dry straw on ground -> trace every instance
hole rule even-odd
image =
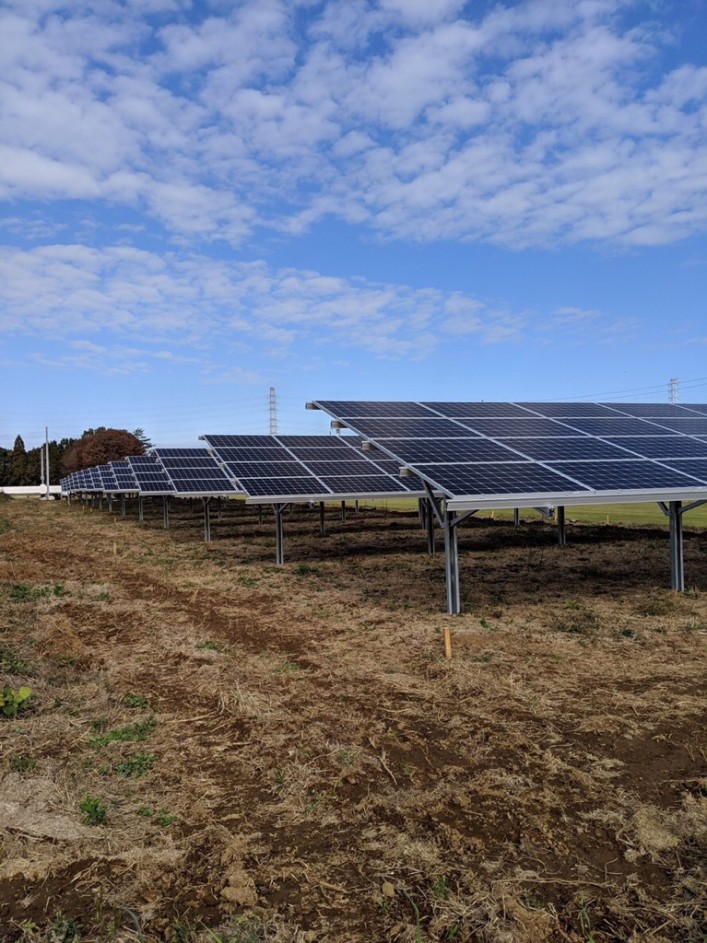
[[[461,531],[463,616],[444,615],[442,558],[427,555],[415,516],[363,511],[319,537],[317,514],[295,509],[286,522],[288,563],[275,567],[273,524],[231,506],[215,526],[212,545],[200,543],[200,519],[185,508],[165,533],[158,523],[57,504],[11,501],[0,507],[0,683],[33,689],[28,709],[0,720],[0,941],[163,941],[245,943],[292,941],[473,941],[495,943],[704,943],[707,764],[704,709],[707,660],[707,545],[701,534],[687,534],[686,559],[690,592],[680,597],[669,592],[667,536],[649,529],[576,527],[566,548],[556,547],[550,527],[473,522]],[[453,658],[445,659],[443,628],[451,628]]]

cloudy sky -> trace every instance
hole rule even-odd
[[[193,444],[201,432],[268,432],[268,388],[277,388],[280,432],[325,432],[322,415],[303,411],[306,399],[612,399],[665,401],[670,377],[680,378],[680,401],[707,401],[707,0],[143,0],[4,0],[0,20],[0,445],[10,446],[18,433],[34,446],[48,424],[51,436],[76,435],[91,425],[142,426],[158,445]]]

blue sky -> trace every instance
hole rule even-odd
[[[0,444],[8,448],[18,433],[35,446],[48,424],[51,438],[77,434],[89,426],[143,427],[158,445],[193,444],[201,432],[268,432],[268,388],[277,389],[280,433],[325,432],[327,421],[303,408],[308,399],[667,399],[668,379],[679,377],[681,401],[707,401],[707,41],[707,0],[482,0],[251,0],[189,3],[182,0],[5,0],[0,13]]]

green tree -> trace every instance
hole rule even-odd
[[[134,430],[133,430],[132,434],[142,443],[145,450],[152,448],[153,444],[149,437],[145,433],[143,428],[140,427]]]
[[[8,462],[9,466],[9,485],[16,486],[35,484],[36,482],[32,473],[34,463],[26,450],[22,437],[18,435],[15,440]]]
[[[9,477],[10,473],[9,462],[10,451],[0,447],[0,487],[3,486],[9,485]]]

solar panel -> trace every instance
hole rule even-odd
[[[112,470],[109,465],[102,465],[97,467],[98,474],[102,480],[103,490],[109,493],[114,493],[118,491],[118,483]]]
[[[295,447],[290,450],[297,459],[306,463],[310,461],[325,461],[340,460],[351,460],[360,454],[362,459],[365,459],[365,453],[361,449],[360,443],[357,448],[343,447],[338,449],[315,447]],[[358,443],[362,440],[357,439]]]
[[[487,418],[463,420],[466,425],[478,432],[494,438],[519,437],[532,437],[545,436],[549,437],[566,436],[576,436],[578,433],[576,429],[560,421],[540,417],[512,418],[491,419]]]
[[[268,435],[209,435],[201,437],[205,439],[212,448],[243,447],[281,447],[274,442],[273,437]]]
[[[96,491],[103,491],[103,484],[101,476],[96,467],[93,467],[85,470],[86,479],[89,490]]]
[[[501,444],[485,438],[453,439],[428,440],[400,439],[390,443],[391,450],[405,463],[428,462],[451,462],[517,461],[520,457],[510,448],[506,448],[506,443]],[[381,440],[382,445],[387,440]]]
[[[474,433],[459,423],[443,418],[399,418],[385,419],[364,417],[356,420],[356,430],[365,436],[376,438],[444,437],[470,437]]]
[[[707,443],[695,438],[677,435],[667,435],[663,436],[617,437],[606,441],[649,458],[679,458],[684,457],[707,458]]]
[[[195,470],[200,469],[210,470],[218,467],[213,456],[209,455],[197,457],[185,458],[164,458],[161,453],[158,456],[159,460],[164,467],[169,470],[191,469]]]
[[[377,417],[429,417],[430,411],[423,405],[413,402],[390,402],[350,401],[333,401],[329,403],[332,413],[338,417],[364,417],[368,416]]]
[[[680,472],[686,474],[703,482],[707,483],[707,461],[703,460],[685,459],[674,460],[670,459],[669,462],[670,467],[676,469]]]
[[[511,438],[503,440],[503,444],[518,450],[526,456],[537,461],[550,462],[557,460],[565,460],[627,458],[627,454],[622,449],[603,440],[594,438],[587,435],[546,438]],[[633,442],[637,439],[628,439],[623,441]],[[620,440],[611,440],[618,445]]]
[[[140,493],[145,494],[165,494],[174,493],[175,489],[164,470],[153,456],[130,456],[127,460],[132,468]]]
[[[233,493],[237,490],[234,484],[206,448],[198,449],[156,449],[153,454],[163,468],[178,494],[208,494],[217,495]]]
[[[335,435],[327,436],[305,435],[287,435],[277,436],[279,442],[284,446],[295,449],[306,447],[328,448],[343,449],[352,446],[360,445],[361,440],[359,436],[351,435],[346,434],[341,436]]]
[[[556,463],[554,467],[580,480],[593,490],[604,491],[612,491],[684,488],[688,489],[696,483],[679,472],[649,460],[629,460],[613,461],[602,462],[586,462]]]
[[[541,465],[530,462],[516,462],[512,463],[492,463],[476,465],[451,464],[417,465],[416,469],[421,475],[453,494],[476,494],[480,495],[507,494],[549,494],[586,491],[585,487]],[[568,475],[574,476],[574,472],[568,471]]]
[[[593,436],[612,437],[623,435],[627,436],[656,435],[661,434],[661,428],[655,425],[653,421],[630,417],[585,418],[572,418],[571,423],[573,428]],[[666,421],[660,420],[662,426]],[[669,434],[669,430],[665,430],[665,434]]]
[[[450,418],[465,417],[500,417],[527,416],[531,415],[528,410],[513,403],[501,402],[481,402],[475,403],[453,402],[425,402],[425,406],[439,414]]]
[[[202,476],[194,477],[185,476],[183,477],[176,477],[172,479],[173,484],[176,492],[183,495],[194,494],[202,494],[219,495],[237,491],[235,485],[225,477],[220,478],[206,477]]]
[[[293,477],[299,476],[308,471],[300,463],[293,461],[278,461],[257,463],[253,462],[227,463],[228,472],[238,479],[244,478]]]
[[[274,461],[289,458],[289,454],[284,450],[282,446],[277,445],[275,446],[266,448],[258,447],[245,447],[241,448],[233,447],[214,447],[219,460],[223,462],[261,462]]]
[[[661,418],[654,421],[659,423],[663,429],[687,435],[707,435],[707,415],[703,418],[698,417],[684,418]]]
[[[125,492],[137,490],[137,483],[133,472],[130,466],[127,462],[112,462],[111,466],[120,491]]]
[[[386,494],[394,492],[407,492],[402,479],[392,479],[386,475],[352,476],[339,475],[335,476],[319,476],[324,483],[330,488],[333,493],[344,494],[358,494],[362,495],[373,494]]]
[[[314,475],[318,477],[323,477],[328,475],[357,476],[364,476],[379,473],[379,467],[364,458],[360,460],[350,460],[346,459],[338,462],[326,461],[311,461],[307,463],[307,466]]]
[[[609,404],[578,402],[557,403],[545,402],[524,402],[523,404],[526,408],[543,416],[552,418],[591,417],[617,416],[616,408]]]
[[[616,409],[623,413],[630,416],[646,418],[667,417],[677,417],[686,415],[684,408],[680,405],[667,403],[634,403],[630,404],[622,403],[616,405]]]
[[[362,450],[362,439],[357,436],[281,436],[266,437],[207,435],[203,437],[216,458],[225,462],[226,472],[236,480],[248,499],[268,499],[280,501],[319,498],[352,497],[374,494],[381,496],[404,493],[423,494],[423,488],[419,480],[403,483],[399,473],[399,463],[393,463],[392,475],[388,468],[381,468],[378,458]],[[243,447],[254,438],[268,439],[268,446]]]
[[[208,460],[212,460],[206,448],[160,448],[154,450],[153,454],[159,457],[160,460],[169,459],[197,459],[202,458]]]
[[[583,496],[606,494],[610,496],[636,492],[636,499],[669,500],[676,494],[700,497],[707,478],[707,406],[666,404],[526,403],[414,403],[407,406],[426,406],[448,419],[399,418],[408,410],[405,404],[346,403],[346,416],[337,412],[337,403],[323,400],[315,404],[347,423],[353,431],[371,439],[375,456],[387,455],[444,492],[457,509],[476,507],[475,498],[489,506],[494,495],[506,500],[526,498],[528,503],[538,495],[546,495],[549,504],[573,498],[571,503],[582,503]],[[438,437],[437,433],[447,421],[456,429],[451,435]],[[479,437],[458,432],[465,426]]]
[[[388,458],[389,459],[380,460],[376,462],[377,467],[396,478],[400,476],[401,464],[399,460]],[[400,479],[409,481],[410,479]]]
[[[330,490],[320,481],[312,476],[272,478],[238,479],[240,483],[248,495],[254,497],[285,497],[306,496],[317,497],[331,494]]]
[[[683,409],[688,410],[692,413],[703,415],[707,415],[707,404],[680,404]]]
[[[159,470],[145,470],[137,473],[136,477],[141,491],[169,491],[174,490],[172,485],[165,474]]]

